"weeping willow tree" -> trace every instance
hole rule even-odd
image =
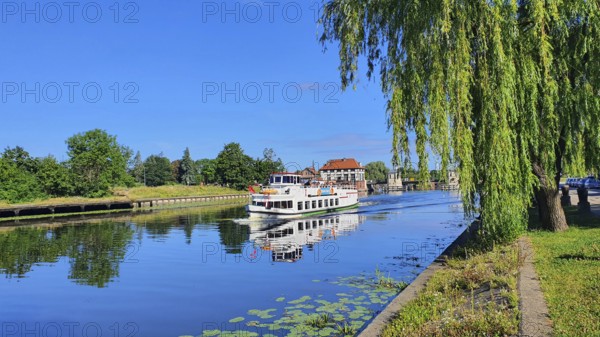
[[[600,0],[331,0],[325,4],[321,19],[323,30],[321,42],[326,46],[337,42],[339,50],[341,82],[344,88],[356,83],[359,64],[365,64],[368,79],[379,72],[382,88],[388,99],[388,119],[393,138],[393,160],[395,164],[410,162],[409,133],[414,132],[420,172],[427,179],[428,147],[441,159],[443,175],[451,163],[457,164],[463,201],[467,212],[480,214],[486,239],[504,241],[512,239],[525,227],[527,209],[535,195],[542,224],[550,230],[561,231],[568,227],[560,203],[558,184],[564,167],[575,167],[579,164],[590,170],[598,167],[600,140]]]

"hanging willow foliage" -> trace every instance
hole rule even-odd
[[[330,0],[325,4],[321,19],[323,30],[321,41],[324,45],[339,42],[341,82],[344,88],[355,83],[360,58],[366,56],[369,79],[378,69],[383,90],[388,98],[388,119],[393,138],[394,164],[409,160],[409,132],[415,132],[420,171],[426,179],[428,163],[427,145],[441,158],[442,171],[446,172],[450,163],[458,163],[460,186],[466,211],[480,213],[486,238],[498,241],[512,240],[525,226],[527,209],[534,194],[539,204],[540,216],[548,228],[558,231],[567,227],[558,198],[558,182],[564,166],[572,167],[585,163],[585,169],[597,169],[600,155],[600,0]]]

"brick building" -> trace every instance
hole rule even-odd
[[[332,181],[339,185],[350,185],[355,186],[356,189],[360,191],[366,191],[367,189],[365,174],[365,168],[353,158],[344,158],[342,159],[336,159],[330,160],[319,170],[321,177],[324,181]]]

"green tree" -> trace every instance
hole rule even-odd
[[[13,203],[32,201],[38,199],[42,199],[47,197],[43,192],[35,176],[26,170],[20,168],[15,162],[0,157],[0,200],[4,200]]]
[[[181,178],[180,174],[181,172],[180,168],[181,164],[181,160],[178,159],[171,162],[172,181],[174,182],[181,183]]]
[[[365,175],[367,180],[372,180],[376,182],[387,182],[387,177],[389,170],[383,161],[377,161],[369,163],[365,166]]]
[[[391,0],[331,0],[326,4],[322,15],[323,31],[321,42],[339,42],[342,87],[355,83],[360,56],[366,56],[367,76],[372,77],[378,65],[382,88],[388,99],[388,118],[393,137],[394,165],[409,159],[409,132],[415,131],[419,168],[423,180],[428,174],[426,144],[441,158],[443,177],[450,162],[458,163],[463,201],[467,212],[479,211],[487,239],[504,241],[512,239],[525,227],[527,210],[532,196],[536,196],[540,218],[547,229],[558,231],[567,228],[564,213],[560,205],[558,183],[563,167],[582,157],[588,170],[598,166],[600,119],[600,3],[595,0],[546,1],[540,0],[498,1],[477,0],[419,1]]]
[[[6,160],[14,163],[19,169],[28,171],[35,174],[39,163],[36,159],[32,158],[30,154],[23,148],[19,146],[13,148],[7,147],[2,154],[2,158]]]
[[[216,159],[216,167],[215,171],[217,180],[220,184],[232,187],[240,190],[244,189],[253,182],[254,173],[253,164],[253,159],[245,154],[239,143],[228,143],[218,155]]]
[[[189,149],[190,148],[186,148],[183,156],[181,160],[179,168],[179,172],[180,182],[185,185],[191,185],[196,183],[196,169],[195,164],[191,157]]]
[[[73,180],[71,174],[68,168],[64,163],[60,163],[52,156],[48,156],[39,160],[38,169],[36,175],[39,184],[45,194],[52,197],[58,197],[70,195],[73,193]]]
[[[88,197],[96,197],[108,195],[111,187],[122,185],[130,186],[134,182],[127,170],[129,159],[132,155],[131,150],[126,147],[119,144],[115,136],[111,136],[105,130],[95,129],[84,133],[80,133],[73,136],[66,141],[68,147],[69,163],[74,178],[76,193]]]
[[[142,159],[141,153],[138,151],[133,161],[133,166],[130,173],[137,183],[145,184],[144,175],[145,172],[144,163]]]
[[[158,155],[152,155],[148,157],[144,163],[146,170],[146,182],[147,186],[160,186],[175,182],[173,176],[171,163],[168,158],[164,157],[162,153]]]
[[[281,158],[277,158],[276,154],[272,148],[265,148],[263,152],[263,158],[255,160],[254,165],[255,175],[254,180],[264,183],[268,182],[269,175],[274,172],[281,172],[285,170],[285,167],[282,162]]]
[[[200,181],[201,181],[205,184],[211,184],[216,182],[216,160],[208,159],[202,159],[197,161],[196,162],[196,167],[200,177]]]

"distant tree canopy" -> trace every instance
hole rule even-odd
[[[216,159],[216,169],[215,171],[217,180],[220,184],[232,187],[238,189],[242,189],[253,183],[254,170],[253,163],[254,165],[253,159],[244,153],[239,143],[230,143],[225,145],[224,149],[219,153]]]
[[[145,170],[146,174],[146,186],[160,186],[165,185],[171,183],[175,183],[175,179],[173,175],[173,169],[170,160],[162,155],[162,153],[158,155],[152,155],[148,157],[144,163]]]
[[[367,180],[371,180],[377,182],[387,182],[387,177],[389,170],[383,161],[377,161],[369,163],[365,166],[365,175]]]
[[[137,183],[144,184],[145,184],[145,172],[144,163],[142,159],[141,153],[138,151],[133,161],[133,166],[130,173]]]
[[[132,151],[128,148],[119,144],[115,136],[111,136],[103,130],[96,129],[83,133],[77,134],[71,137],[66,141],[68,148],[68,154],[70,158],[67,164],[71,167],[74,178],[75,190],[77,194],[88,197],[98,197],[108,195],[112,187],[117,186],[129,186],[133,185],[133,178],[127,174],[128,162],[132,155]]]
[[[205,184],[209,184],[217,182],[216,175],[216,160],[212,159],[202,159],[197,161],[196,162],[196,167],[199,177],[200,181]]]
[[[186,148],[184,152],[183,157],[181,160],[179,168],[179,182],[185,185],[191,185],[196,183],[196,169],[195,164],[191,157],[190,153],[189,148]]]
[[[272,148],[265,148],[263,151],[263,159],[255,159],[255,174],[254,179],[257,183],[261,183],[266,184],[268,180],[270,174],[276,172],[281,172],[285,170],[285,166],[280,158],[276,158],[276,154]]]
[[[0,199],[9,201],[10,202],[18,202],[34,200],[36,199],[45,197],[37,180],[35,175],[25,170],[20,169],[17,164],[3,157],[0,160]]]
[[[263,151],[263,158],[253,159],[245,154],[238,143],[227,144],[216,159],[203,159],[196,161],[192,159],[189,148],[184,149],[182,158],[171,161],[162,154],[152,155],[143,160],[139,150],[132,159],[132,152],[129,148],[118,143],[117,138],[102,130],[97,129],[74,135],[67,140],[69,159],[61,163],[53,156],[34,158],[22,147],[6,148],[0,156],[0,202],[19,203],[58,197],[73,196],[96,197],[109,195],[113,187],[130,187],[135,185],[160,186],[180,183],[184,185],[219,184],[245,190],[249,184],[266,182],[270,173],[285,170],[282,161],[272,149],[268,148]]]
[[[322,43],[335,42],[339,47],[341,83],[344,88],[355,83],[360,57],[366,57],[367,76],[371,77],[378,69],[383,91],[388,97],[388,119],[393,138],[394,164],[409,163],[409,132],[415,132],[421,180],[427,181],[428,145],[441,159],[443,177],[451,162],[458,164],[461,193],[467,213],[478,212],[481,216],[485,237],[494,241],[512,240],[526,225],[527,208],[535,194],[542,224],[550,230],[562,230],[568,227],[559,201],[558,184],[563,168],[579,162],[588,170],[598,171],[600,146],[600,2],[585,0],[554,1],[532,0],[501,1],[497,0],[425,0],[417,1],[395,0],[329,0],[325,5],[321,20],[323,27]]]

